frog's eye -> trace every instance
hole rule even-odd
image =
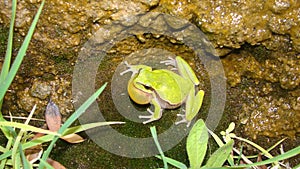
[[[141,83],[137,83],[140,85],[138,86],[142,86],[145,90],[149,91],[154,89],[150,86],[151,85]]]
[[[149,90],[153,89],[151,87],[147,85],[143,85],[145,89]]]

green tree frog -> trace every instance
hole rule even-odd
[[[120,73],[120,76],[128,72],[132,72],[132,75],[128,83],[127,87],[128,93],[131,99],[138,104],[152,104],[154,107],[154,112],[148,108],[147,110],[151,115],[139,116],[139,118],[147,120],[143,122],[145,124],[159,119],[161,118],[163,109],[174,109],[180,106],[185,102],[185,115],[180,114],[176,115],[183,119],[175,123],[177,125],[181,123],[187,123],[188,128],[192,120],[197,114],[201,107],[204,95],[204,91],[202,90],[196,91],[196,87],[199,85],[199,81],[196,76],[194,72],[187,62],[178,55],[175,59],[171,58],[168,60],[159,62],[167,65],[171,65],[175,67],[172,69],[177,69],[178,74],[173,71],[165,69],[160,69],[154,70],[150,67],[146,65],[130,65],[126,62],[124,62],[128,68],[128,69]]]

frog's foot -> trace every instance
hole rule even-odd
[[[168,57],[169,60],[160,61],[160,63],[162,63],[166,65],[171,65],[175,67],[176,67],[176,60],[171,57]]]
[[[125,73],[132,72],[132,76],[135,74],[137,74],[139,70],[137,69],[132,68],[132,65],[128,64],[127,60],[126,62],[125,60],[124,63],[126,66],[127,68],[128,66],[128,69],[120,73],[121,76],[125,74]]]
[[[148,108],[147,111],[151,114],[149,115],[140,115],[139,118],[142,119],[149,119],[145,121],[144,120],[143,124],[146,124],[156,120],[158,119],[154,118],[154,112],[152,111]]]
[[[187,125],[185,126],[189,127],[191,123],[191,121],[188,121],[185,116],[186,115],[181,114],[177,114],[178,117],[182,117],[182,120],[175,122],[175,126],[176,125],[183,123],[187,123]]]

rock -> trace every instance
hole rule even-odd
[[[39,25],[36,29],[34,39],[40,43],[34,44],[40,52],[46,53],[50,50],[56,55],[69,55],[68,49],[79,49],[82,39],[87,39],[89,34],[96,31],[100,27],[107,24],[124,19],[122,25],[128,27],[137,23],[136,15],[148,13],[138,21],[143,27],[148,27],[151,21],[159,21],[151,27],[162,32],[166,29],[159,24],[162,20],[156,18],[157,14],[151,15],[148,11],[169,14],[180,19],[176,20],[166,17],[164,19],[170,27],[176,30],[181,29],[185,24],[181,19],[191,22],[199,27],[202,31],[206,32],[208,37],[216,48],[219,55],[225,55],[233,49],[237,49],[246,43],[253,45],[267,45],[273,43],[263,43],[266,41],[272,41],[274,36],[281,35],[289,36],[290,44],[295,51],[300,51],[299,33],[300,17],[300,2],[292,0],[275,0],[267,1],[261,0],[254,2],[249,0],[237,1],[209,1],[209,0],[190,2],[186,0],[160,1],[155,0],[151,1],[147,0],[133,1],[96,1],[74,2],[71,4],[60,0],[57,0],[46,3],[39,21]],[[16,29],[21,35],[25,35],[32,18],[36,11],[32,6],[38,7],[39,4],[32,1],[23,1],[18,3],[18,9],[16,21]],[[1,22],[8,25],[10,14],[10,4],[5,4],[4,1],[0,1],[0,6],[5,7],[0,12]],[[43,48],[38,47],[42,44]],[[57,50],[58,45],[60,50]]]
[[[175,30],[182,29],[184,27],[188,25],[188,21],[184,19],[175,17],[173,16],[168,15],[164,15],[164,18],[166,22],[171,28]]]
[[[152,13],[146,14],[140,17],[139,21],[139,25],[140,25],[144,27],[149,27],[150,25],[153,21],[154,20],[158,17],[159,13],[154,13],[150,12]]]

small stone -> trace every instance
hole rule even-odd
[[[35,81],[33,84],[33,85],[30,90],[30,95],[37,98],[44,100],[45,99],[50,95],[51,91],[51,87],[48,83],[39,81]]]

